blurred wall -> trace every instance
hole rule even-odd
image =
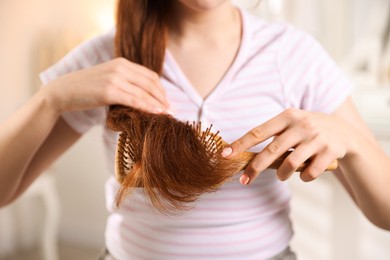
[[[31,69],[36,67],[36,61],[31,60],[38,42],[43,39],[57,38],[59,47],[61,49],[61,42],[67,42],[68,46],[70,41],[74,44],[94,34],[98,33],[107,27],[112,19],[113,7],[114,0],[86,0],[81,2],[74,0],[63,1],[57,0],[34,0],[22,1],[2,0],[0,3],[0,55],[1,59],[0,64],[0,76],[2,80],[1,86],[2,94],[1,100],[2,108],[0,112],[0,118],[2,118],[21,104],[26,99],[30,96],[32,91],[37,86],[32,86],[31,82],[38,75],[31,75]]]
[[[68,50],[91,36],[106,30],[113,24],[114,0],[69,0],[65,1],[55,0],[32,0],[24,1],[2,0],[0,6],[0,121],[26,101],[40,86],[38,78],[38,72],[50,65],[64,55]],[[88,246],[99,247],[103,246],[106,215],[104,197],[104,182],[107,176],[101,149],[101,133],[99,129],[94,129],[71,149],[49,170],[49,174],[55,177],[61,202],[62,211],[59,229],[59,240],[63,242]],[[31,231],[28,237],[37,239],[41,238],[38,229],[33,227],[42,225],[39,221],[42,215],[38,212],[44,209],[39,201],[34,200],[23,207],[29,207],[28,215],[22,216],[15,205],[0,211],[14,214],[9,218],[16,225],[24,223],[27,230]],[[3,246],[13,238],[8,234],[4,235],[0,229],[0,259]],[[25,241],[24,244],[33,245],[33,241]]]

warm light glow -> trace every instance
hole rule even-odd
[[[278,15],[282,14],[283,8],[283,0],[270,0],[272,1],[268,1],[268,3],[271,9],[274,14]]]
[[[103,3],[96,6],[95,17],[96,21],[96,25],[97,25],[99,30],[103,31],[107,31],[111,29],[114,25],[115,24],[114,13],[115,1],[111,0],[108,0]]]

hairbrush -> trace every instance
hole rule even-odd
[[[119,137],[115,157],[115,175],[118,182],[122,183],[125,178],[129,173],[140,158],[137,158],[130,136],[126,132],[122,132]],[[228,143],[223,140],[218,131],[214,133],[211,130],[213,125],[212,124],[203,131],[202,130],[201,122],[193,122],[192,124],[186,123],[196,134],[205,151],[209,156],[211,164],[215,164],[215,160],[223,158],[219,156],[224,148],[229,145]],[[251,161],[255,158],[258,153],[245,151],[237,156],[232,163],[230,175],[232,175],[245,169]],[[285,159],[290,155],[293,150],[289,150],[273,162],[268,168],[271,169],[278,169]],[[296,172],[301,172],[309,165],[311,160],[309,159],[297,167]],[[338,166],[338,161],[334,160],[326,169],[326,171],[334,171]]]
[[[115,155],[115,176],[121,186],[118,192],[117,205],[119,206],[125,196],[130,194],[135,187],[143,187],[146,194],[153,206],[162,212],[171,213],[189,208],[202,194],[215,191],[224,183],[230,180],[233,175],[242,170],[250,163],[257,154],[252,152],[244,152],[232,158],[227,159],[221,155],[223,148],[228,145],[221,137],[218,131],[212,133],[212,125],[203,130],[201,123],[187,123],[179,121],[169,115],[159,115],[126,109],[117,109],[110,111],[107,122],[110,128],[120,132]],[[277,169],[292,151],[288,151],[269,166],[269,168]],[[297,171],[301,171],[310,163],[310,159],[298,167]],[[338,167],[336,159],[326,170],[333,170]]]

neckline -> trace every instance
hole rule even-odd
[[[191,83],[181,68],[168,48],[166,49],[165,58],[165,62],[172,70],[175,75],[177,80],[176,84],[186,92],[193,102],[199,106],[213,99],[221,90],[226,83],[231,80],[234,75],[236,70],[239,66],[240,61],[246,49],[247,37],[248,37],[246,16],[245,11],[240,8],[236,6],[239,12],[241,21],[241,40],[236,54],[231,64],[213,90],[204,99],[196,89]]]

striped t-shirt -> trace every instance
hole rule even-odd
[[[114,166],[114,153],[117,135],[104,127],[106,108],[99,108],[90,110],[62,114],[66,121],[78,132],[84,133],[94,125],[101,125],[105,128],[104,137],[109,172],[113,175],[106,181],[106,202],[109,213],[106,230],[106,247],[116,259],[267,259],[286,249],[293,234],[289,216],[289,206],[290,194],[286,183],[278,181],[273,170],[266,170],[250,186],[242,186],[239,182],[240,173],[214,193],[203,195],[190,210],[174,216],[161,215],[147,203],[142,188],[138,188],[133,195],[127,198],[120,209],[115,208],[114,203],[117,190],[119,185],[113,176]],[[209,96],[203,99],[190,83],[167,49],[161,80],[176,118],[185,121],[201,121],[203,125],[213,124],[213,128],[219,130],[224,140],[231,143],[248,131],[290,107],[327,113],[331,113],[344,101],[351,91],[351,84],[315,39],[303,32],[285,23],[268,23],[241,9],[243,28],[242,41],[235,60],[223,78]],[[113,59],[113,43],[114,31],[89,40],[71,52],[59,62],[41,74],[41,79],[45,84],[61,75]],[[258,151],[265,147],[266,141],[251,150]]]

